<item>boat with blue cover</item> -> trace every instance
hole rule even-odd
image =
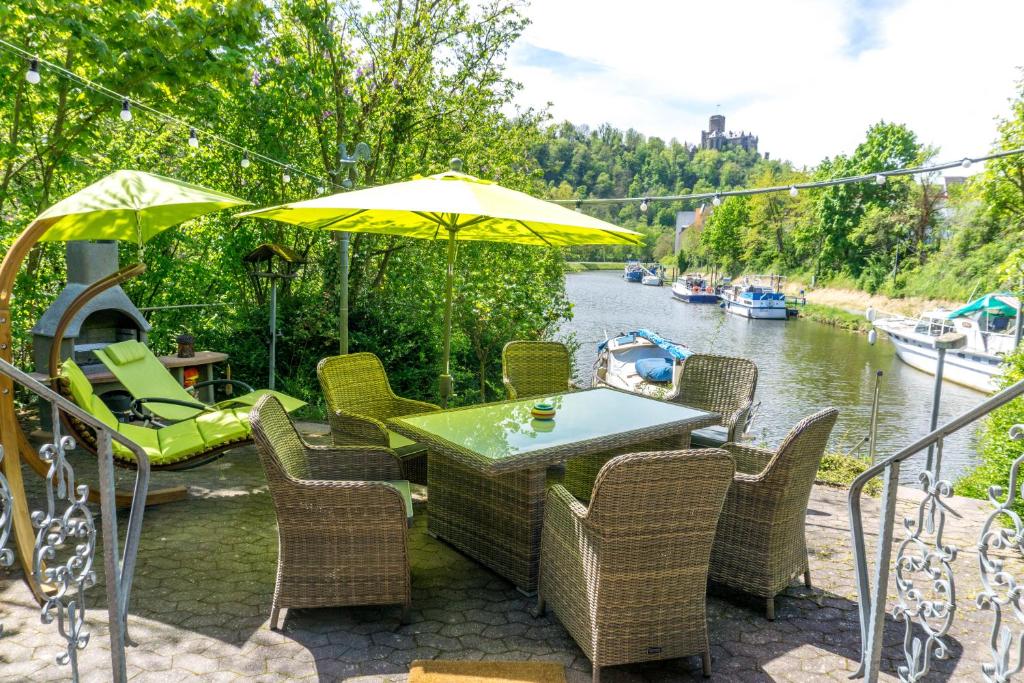
[[[638,260],[630,260],[626,262],[624,269],[624,279],[628,282],[634,282],[638,283],[642,282],[645,271],[643,267]]]
[[[721,305],[727,312],[753,319],[785,320],[789,317],[786,296],[782,290],[783,276],[766,276],[754,275],[746,277],[742,283],[723,288],[721,295]]]
[[[671,341],[647,329],[638,329],[603,341],[598,346],[598,354],[594,369],[593,385],[610,387],[660,398],[667,398],[678,392],[678,382],[683,363],[693,352],[683,344]]]

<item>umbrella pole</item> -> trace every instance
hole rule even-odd
[[[348,322],[349,314],[349,245],[350,233],[342,232],[340,236],[339,249],[339,258],[340,262],[339,275],[340,304],[339,309],[339,351],[341,355],[348,354],[349,342],[348,338],[349,326]]]
[[[456,228],[446,226],[448,233],[448,242],[445,309],[444,318],[442,373],[439,379],[439,385],[442,407],[446,408],[449,399],[453,392],[452,378],[450,374],[450,346],[452,326],[454,271],[456,255]]]

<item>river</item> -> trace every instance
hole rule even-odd
[[[645,327],[697,351],[752,358],[760,368],[755,400],[762,403],[752,430],[757,443],[773,447],[779,444],[790,428],[802,418],[824,407],[835,406],[841,411],[832,439],[832,448],[847,451],[867,435],[875,372],[883,370],[878,431],[878,455],[884,458],[928,431],[934,378],[899,361],[891,344],[883,337],[872,347],[865,336],[804,319],[781,321],[754,321],[728,314],[715,305],[689,305],[672,298],[670,287],[658,288],[625,282],[618,271],[590,271],[566,276],[566,290],[574,309],[574,318],[560,331],[564,337],[571,335],[580,343],[575,370],[577,380],[589,386],[596,357],[596,344],[608,335]],[[943,458],[943,478],[954,478],[977,461],[973,434],[965,431],[946,440]],[[984,394],[945,381],[940,408],[940,423],[982,401]],[[916,483],[925,455],[917,454],[903,470],[902,483]]]

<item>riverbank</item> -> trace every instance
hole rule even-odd
[[[576,273],[589,271],[612,270],[624,270],[625,262],[578,262],[570,261],[566,263],[566,270],[570,273]]]
[[[872,327],[864,315],[851,312],[844,309],[822,304],[812,303],[808,300],[808,303],[798,307],[800,317],[841,329],[859,333],[867,333]]]
[[[797,280],[790,280],[785,286],[787,293],[796,295],[803,289],[808,303],[833,308],[863,317],[869,307],[880,313],[898,315],[915,316],[926,310],[942,307],[952,309],[962,306],[964,302],[939,299],[928,299],[919,297],[893,298],[882,295],[872,295],[863,291],[834,287],[822,287],[811,289],[808,284]]]

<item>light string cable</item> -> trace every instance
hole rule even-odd
[[[129,106],[152,115],[157,118],[189,131],[189,144],[193,147],[197,146],[198,134],[242,153],[243,167],[247,166],[250,159],[259,160],[280,168],[284,177],[294,173],[300,174],[317,184],[318,189],[328,185],[339,190],[347,189],[342,186],[293,164],[283,162],[234,142],[217,134],[213,130],[196,125],[176,116],[157,109],[143,102],[120,93],[40,57],[0,37],[0,49],[27,61],[32,72],[43,66],[61,76],[121,104],[122,119],[130,122],[130,116],[124,117],[124,111],[130,111]],[[39,81],[32,80],[33,85]]]
[[[767,187],[675,195],[626,197],[616,198],[586,198],[549,200],[557,204],[574,205],[578,208],[583,205],[600,205],[640,203],[642,212],[654,201],[680,201],[710,199],[718,206],[724,197],[737,196],[746,196],[778,192],[788,192],[795,197],[799,190],[828,187],[859,182],[872,181],[879,185],[884,184],[889,177],[925,174],[958,167],[967,168],[978,162],[1024,154],[1024,147],[973,157],[966,157],[956,161],[924,166],[903,168],[824,180]]]

